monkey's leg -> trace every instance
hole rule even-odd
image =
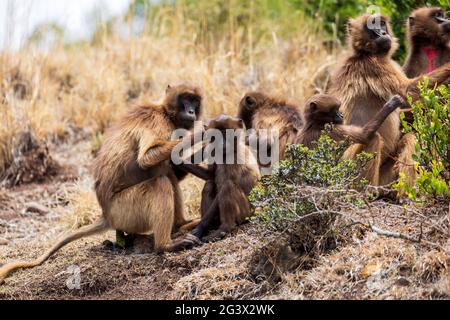
[[[189,223],[191,221],[189,221],[185,218],[184,211],[184,205],[183,196],[178,180],[175,175],[176,174],[171,173],[169,176],[170,180],[172,184],[174,197],[174,223],[173,230],[174,232],[178,231],[181,227]]]
[[[116,241],[114,242],[107,240],[104,241],[103,244],[105,248],[110,250],[115,251],[119,249],[122,250],[127,249],[132,247],[134,243],[135,236],[130,234],[126,234],[122,231],[116,230]]]
[[[191,232],[191,234],[199,239],[201,239],[205,233],[212,229],[212,227],[215,223],[213,221],[218,220],[219,214],[219,202],[218,198],[216,198],[211,205],[206,213],[202,217],[200,224]]]
[[[164,190],[164,189],[160,191],[168,191],[165,197],[166,201],[160,203],[157,211],[150,213],[154,215],[153,220],[153,228],[155,243],[155,250],[158,252],[169,251],[173,251],[172,245],[171,232],[174,224],[175,216],[175,196],[173,190]]]
[[[216,188],[214,180],[208,180],[205,185],[202,191],[201,204],[200,208],[201,216],[201,223],[190,233],[200,239],[207,231],[213,229],[219,225],[219,212],[218,201],[216,198]]]
[[[220,214],[220,227],[207,236],[202,239],[205,242],[209,242],[219,240],[226,236],[230,232],[237,226],[237,220],[240,215],[240,206],[242,203],[239,194],[240,192],[235,185],[231,182],[225,182],[221,188],[216,199],[218,199],[219,210]],[[220,195],[225,195],[221,198]]]
[[[175,213],[176,205],[175,200],[181,198],[177,198],[174,186],[171,181],[164,180],[160,179],[159,191],[166,201],[160,201],[158,205],[156,205],[152,202],[156,199],[160,200],[157,195],[153,198],[146,198],[149,202],[147,206],[150,210],[150,214],[152,214],[152,226],[154,234],[155,244],[155,252],[163,252],[168,251],[170,252],[177,251],[189,248],[196,244],[197,239],[192,239],[189,237],[179,240],[172,241],[171,237],[171,233],[175,220]]]
[[[380,168],[383,161],[383,156],[382,151],[384,144],[382,137],[377,133],[376,133],[374,138],[365,146],[361,144],[352,144],[345,152],[342,158],[343,159],[355,160],[357,155],[363,151],[373,154],[375,156],[367,165],[362,175],[362,176],[368,180],[370,184],[375,186],[379,185],[380,181]]]
[[[287,135],[283,135],[279,140],[279,160],[284,160],[285,157],[285,153],[287,144]]]
[[[413,156],[415,152],[415,148],[417,140],[413,133],[408,133],[403,136],[399,142],[398,147],[398,159],[396,163],[396,170],[399,174],[402,173],[405,175],[406,180],[408,184],[413,185],[416,177],[416,172],[414,167],[415,163]]]
[[[367,165],[367,167],[364,171],[364,177],[368,180],[370,184],[374,186],[378,186],[380,182],[380,169],[382,161],[382,152],[384,144],[382,137],[377,132],[374,137],[367,145],[364,151],[365,151],[374,155],[374,159],[370,161]]]

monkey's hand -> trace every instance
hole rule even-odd
[[[398,108],[403,108],[408,106],[408,105],[403,98],[399,95],[395,95],[385,104],[384,108],[389,111],[392,112],[396,110]]]

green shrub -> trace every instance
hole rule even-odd
[[[360,188],[366,181],[359,179],[361,170],[373,156],[362,152],[355,161],[340,159],[349,145],[347,141],[338,143],[329,137],[325,132],[318,141],[316,148],[310,149],[302,145],[290,145],[286,151],[286,160],[280,162],[279,166],[275,173],[271,176],[264,177],[250,195],[250,199],[255,209],[255,219],[269,227],[278,230],[282,230],[290,226],[291,222],[317,211],[319,206],[325,212],[335,204],[334,198],[339,197],[341,201],[358,202],[356,193],[350,193],[346,191]],[[318,189],[328,189],[318,204],[308,193]]]
[[[409,186],[405,181],[405,177],[401,176],[399,182],[396,187],[405,190],[410,198],[415,199],[419,195],[450,198],[450,86],[442,86],[436,89],[432,89],[428,88],[428,78],[425,82],[419,86],[421,99],[413,103],[410,98],[414,119],[412,125],[402,121],[405,132],[414,132],[418,141],[415,152],[414,159],[417,163],[416,170],[418,175],[414,186]]]

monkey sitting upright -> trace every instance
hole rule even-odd
[[[156,251],[174,251],[182,249],[192,242],[184,240],[171,240],[172,229],[192,225],[184,218],[183,207],[183,200],[177,177],[170,163],[170,157],[173,149],[180,141],[170,141],[173,130],[178,128],[191,129],[202,112],[202,97],[198,88],[186,85],[167,87],[165,100],[160,104],[137,107],[130,110],[116,126],[107,131],[103,144],[94,164],[95,189],[98,201],[102,209],[102,216],[97,222],[74,231],[56,243],[42,256],[31,262],[19,262],[7,264],[0,268],[0,283],[11,272],[17,269],[34,267],[41,264],[62,247],[75,240],[112,229],[132,234],[154,233]],[[149,179],[124,189],[130,169],[137,166],[142,170],[150,169]]]
[[[343,125],[344,121],[343,116],[339,109],[341,105],[340,101],[330,95],[320,94],[312,97],[308,100],[304,108],[304,114],[305,124],[300,132],[296,141],[297,144],[302,144],[310,148],[313,147],[322,134],[326,124],[333,124],[332,130],[329,134],[331,138],[337,141],[341,141],[348,138],[353,142],[368,145],[375,136],[377,131],[388,116],[398,108],[404,106],[405,102],[401,96],[397,95],[391,98],[375,116],[367,123],[362,127],[351,125]]]
[[[201,205],[201,222],[190,234],[206,242],[218,239],[223,237],[237,226],[245,222],[251,213],[251,209],[249,201],[247,197],[255,185],[260,175],[260,173],[257,161],[249,147],[236,136],[231,139],[226,139],[226,131],[231,129],[236,130],[244,130],[244,124],[242,120],[237,118],[221,115],[210,122],[207,129],[215,129],[220,131],[223,140],[223,145],[216,144],[216,147],[223,147],[223,161],[210,163],[207,168],[198,165],[190,164],[182,164],[180,167],[189,172],[206,181],[202,194]],[[232,150],[234,163],[225,163],[225,159],[229,156]],[[209,235],[205,236],[206,233],[212,231]]]
[[[382,148],[379,144],[379,139],[377,131],[388,116],[398,108],[405,105],[404,101],[401,97],[397,95],[391,98],[375,116],[366,123],[363,127],[343,124],[343,117],[339,109],[341,105],[340,101],[329,95],[321,94],[313,96],[309,99],[304,108],[304,114],[305,124],[300,132],[296,142],[298,144],[302,144],[310,148],[314,147],[315,143],[319,139],[326,124],[333,124],[332,131],[329,133],[330,137],[337,141],[343,140],[347,138],[353,142],[365,146],[365,151],[369,153],[373,153],[375,157],[368,165],[363,174],[370,184],[375,185],[379,184],[379,172],[381,157],[379,153]]]
[[[344,123],[350,125],[363,126],[378,113],[386,102],[394,95],[398,94],[405,98],[410,93],[414,101],[418,99],[417,83],[423,80],[423,76],[412,79],[408,78],[397,64],[391,58],[397,47],[396,39],[392,33],[388,20],[385,16],[366,14],[355,19],[351,19],[348,24],[348,36],[351,53],[338,67],[333,77],[330,88],[329,93],[339,99],[342,103],[341,109],[344,116]],[[415,151],[415,137],[413,133],[402,135],[400,129],[400,115],[397,109],[385,120],[377,132],[378,145],[381,149],[376,153],[382,156],[380,172],[380,185],[387,185],[396,180],[399,172],[405,174],[409,182],[413,183],[415,173],[412,156]],[[445,64],[428,75],[430,86],[438,85],[446,81],[450,75],[450,64]],[[352,158],[362,150],[360,146],[354,145]]]
[[[286,145],[294,143],[295,139],[303,124],[303,120],[300,111],[300,107],[283,99],[278,99],[261,92],[248,92],[242,99],[239,104],[238,117],[244,121],[247,130],[254,129],[257,136],[260,138],[259,134],[261,129],[270,130],[277,130],[279,137],[279,160],[284,159]],[[268,140],[268,148],[273,142],[270,137],[264,137]]]
[[[446,13],[442,8],[436,7],[429,8],[425,7],[413,11],[409,18],[407,23],[408,45],[408,55],[405,63],[403,67],[406,75],[410,78],[412,78],[432,72],[437,68],[449,62],[450,62],[450,20],[447,20]]]

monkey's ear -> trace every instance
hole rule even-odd
[[[312,111],[316,111],[317,109],[317,103],[315,102],[311,102],[309,105],[309,109]]]
[[[245,103],[247,107],[252,109],[256,107],[256,101],[253,97],[249,96],[248,95],[245,99]]]
[[[172,87],[169,83],[166,88],[166,93],[168,93]]]
[[[415,18],[411,16],[408,18],[408,20],[409,26],[413,26],[415,23]]]
[[[244,121],[241,119],[240,118],[238,122],[239,128],[244,129],[245,127]]]

